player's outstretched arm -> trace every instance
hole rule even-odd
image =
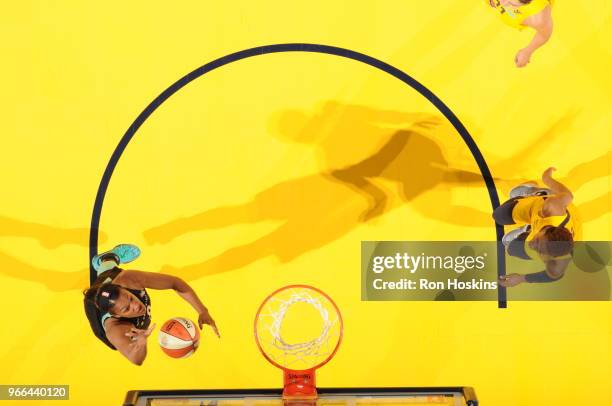
[[[553,193],[551,197],[547,198],[541,213],[544,216],[549,216],[564,215],[567,207],[573,200],[573,194],[566,186],[554,179],[553,180],[552,174],[556,169],[552,167],[543,172],[542,179],[543,183],[550,188]]]
[[[109,340],[118,351],[134,364],[140,366],[145,360],[147,353],[147,339],[155,327],[155,325],[150,326],[147,330],[136,329],[131,323],[112,320],[107,320],[107,337]]]
[[[547,42],[552,35],[553,29],[553,22],[552,18],[551,7],[547,6],[543,11],[526,19],[523,24],[532,28],[535,29],[536,33],[529,44],[518,52],[515,58],[516,67],[523,67],[528,64],[533,53]]]
[[[204,323],[211,326],[216,335],[220,337],[218,329],[214,320],[206,307],[201,301],[195,291],[182,279],[172,275],[157,273],[130,270],[122,272],[122,281],[134,284],[143,288],[157,289],[161,290],[170,289],[174,290],[195,309],[198,314],[198,323],[201,329]]]
[[[540,272],[525,274],[521,274],[513,273],[500,278],[499,283],[505,287],[510,287],[525,283],[545,283],[556,282],[564,276],[565,271],[571,260],[568,257],[563,259],[559,259],[546,261],[546,269]]]

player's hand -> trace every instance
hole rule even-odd
[[[514,273],[512,274],[506,275],[502,277],[500,277],[499,282],[501,286],[506,287],[512,287],[520,284],[526,281],[524,275]]]
[[[200,313],[198,319],[198,323],[201,330],[204,324],[205,324],[210,326],[218,337],[220,338],[220,334],[214,320],[210,315],[210,314],[207,309],[204,312]]]
[[[146,339],[150,336],[156,325],[152,324],[148,329],[140,329],[133,327],[129,331],[125,333],[126,336],[130,338],[131,341],[146,341]]]
[[[527,65],[530,61],[531,53],[530,51],[525,49],[520,49],[522,50],[519,50],[515,57],[515,63],[518,68],[523,67]]]
[[[545,182],[550,179],[552,179],[552,173],[557,169],[553,167],[548,167],[543,173],[542,178],[544,182]]]

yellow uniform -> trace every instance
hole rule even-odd
[[[499,0],[493,0],[494,8],[499,11],[502,21],[506,24],[518,30],[523,30],[526,26],[523,24],[524,20],[531,16],[538,14],[548,6],[552,6],[554,1],[555,0],[534,0],[528,4],[521,5],[517,7],[511,5],[503,6]],[[519,1],[515,0],[518,5]],[[490,2],[486,0],[488,4]]]
[[[566,215],[543,217],[541,212],[546,200],[550,196],[528,196],[518,200],[512,211],[512,217],[516,224],[529,224],[531,228],[525,242],[525,250],[528,255],[533,258],[538,256],[537,252],[530,248],[528,242],[532,240],[544,227],[549,226],[557,227],[562,225],[572,233],[575,241],[580,240],[581,236],[580,223],[576,207],[572,203],[566,207]]]

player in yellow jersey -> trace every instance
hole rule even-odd
[[[527,259],[541,259],[545,264],[545,271],[526,275],[516,274],[507,275],[499,282],[504,286],[514,286],[523,282],[538,283],[556,281],[562,277],[570,261],[574,242],[579,236],[579,227],[576,210],[572,202],[573,196],[570,190],[552,177],[553,168],[549,168],[542,174],[542,181],[549,188],[540,188],[533,184],[523,184],[513,189],[510,194],[510,199],[495,209],[493,216],[496,222],[501,225],[521,225],[523,226],[507,233],[502,240],[509,255]]]
[[[533,28],[536,32],[530,43],[526,47],[519,50],[515,57],[515,62],[517,67],[523,67],[528,64],[533,53],[550,39],[553,30],[552,7],[554,0],[487,0],[492,7],[499,11],[502,21],[515,29],[522,30],[526,27]]]

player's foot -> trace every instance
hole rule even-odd
[[[517,237],[526,232],[529,232],[530,228],[530,225],[525,225],[525,226],[515,229],[505,234],[502,238],[502,242],[505,247],[507,247],[510,245],[511,241],[515,240]]]
[[[96,255],[92,260],[92,264],[95,270],[100,273],[113,268],[119,265],[131,262],[138,258],[141,252],[137,246],[132,244],[122,244],[115,246],[112,250]]]
[[[510,192],[510,198],[532,196],[537,196],[546,195],[550,194],[550,189],[538,187],[537,183],[533,182],[528,182],[517,186],[513,188]]]

